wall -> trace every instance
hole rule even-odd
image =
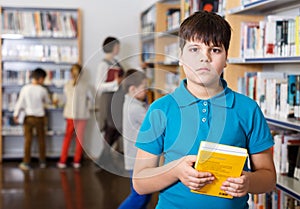
[[[159,1],[157,0],[140,0],[141,7],[141,11],[148,9],[150,6]]]
[[[75,8],[80,8],[82,12],[82,26],[83,38],[82,42],[83,48],[83,64],[87,73],[85,73],[86,78],[91,82],[93,82],[95,77],[94,75],[97,68],[97,64],[104,54],[99,49],[105,37],[109,35],[115,36],[119,38],[121,42],[121,49],[119,58],[123,63],[126,68],[139,66],[139,24],[140,24],[139,20],[141,11],[147,8],[155,1],[145,0],[92,0],[85,1],[79,0],[26,0],[0,0],[0,6],[34,7]],[[92,125],[95,121],[89,121],[88,138],[86,145],[86,151],[93,157],[99,155],[102,146],[98,139],[102,136],[99,135],[97,127]]]

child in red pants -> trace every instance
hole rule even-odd
[[[60,160],[57,164],[57,167],[62,168],[66,168],[66,163],[68,155],[68,151],[74,132],[76,136],[76,145],[73,163],[73,168],[79,168],[81,165],[81,161],[83,150],[82,145],[84,137],[84,132],[87,120],[90,116],[89,107],[89,103],[92,99],[91,91],[89,85],[83,80],[79,78],[81,71],[82,67],[78,64],[74,64],[71,68],[71,75],[72,79],[64,85],[64,93],[66,97],[66,102],[64,108],[64,116],[66,119],[66,130],[64,139],[62,149]]]

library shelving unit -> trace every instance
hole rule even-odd
[[[277,183],[277,189],[278,189],[282,191],[299,201],[300,201],[300,181],[293,178],[278,174]],[[300,122],[295,119],[289,119],[278,117],[270,116],[266,116],[267,122],[271,125],[282,128],[287,130],[291,130],[300,132]]]
[[[154,100],[169,92],[178,84],[179,69],[177,55],[178,57],[178,33],[180,21],[180,0],[163,0],[155,3],[141,14],[141,39],[142,57],[141,55],[142,62],[147,63],[153,66],[153,77],[150,85],[154,92]]]
[[[0,125],[1,138],[0,139],[0,163],[2,159],[11,158],[21,158],[23,155],[23,130],[21,125],[14,124],[12,117],[13,110],[20,90],[23,85],[30,82],[29,76],[31,71],[38,67],[44,68],[47,72],[47,77],[45,81],[45,86],[48,90],[51,99],[58,101],[58,105],[51,105],[46,109],[47,121],[47,140],[46,138],[47,157],[59,157],[64,133],[64,120],[62,114],[62,105],[63,85],[70,77],[69,71],[72,64],[77,63],[81,64],[81,10],[74,8],[38,8],[16,7],[1,7],[2,29],[0,46],[1,50],[0,81],[2,87],[0,93],[1,102],[0,105],[2,110],[0,114],[1,118]],[[38,150],[36,141],[34,139],[32,149],[32,156],[38,156]]]
[[[289,16],[299,16],[300,14],[299,8],[300,4],[299,0],[288,0],[284,1],[278,0],[259,0],[253,1],[232,0],[227,1],[225,17],[229,22],[233,29],[231,45],[229,50],[228,59],[228,65],[224,73],[224,77],[227,81],[229,86],[234,90],[238,90],[238,81],[239,77],[243,77],[245,72],[256,72],[268,70],[271,71],[282,71],[286,72],[286,69],[295,68],[299,67],[300,61],[300,55],[292,55],[280,56],[276,55],[270,56],[261,55],[263,56],[243,57],[241,54],[242,43],[241,39],[244,38],[242,34],[242,22],[258,22],[266,19],[268,15]],[[278,174],[277,184],[277,188],[300,202],[300,182],[293,178]],[[292,130],[300,132],[300,125],[299,121],[277,117],[266,116],[267,122],[271,125],[287,130]]]

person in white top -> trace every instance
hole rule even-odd
[[[23,162],[18,166],[23,170],[30,170],[31,152],[31,146],[33,135],[33,131],[35,128],[39,144],[39,153],[40,167],[43,168],[46,166],[46,156],[45,133],[45,105],[50,104],[50,100],[48,92],[46,88],[42,86],[44,82],[46,76],[46,72],[41,68],[37,68],[32,72],[31,77],[32,79],[30,84],[23,86],[21,90],[16,104],[14,110],[13,116],[16,123],[20,123],[19,117],[25,112],[25,116],[23,124],[24,132],[24,155]]]
[[[99,64],[97,74],[97,102],[99,105],[99,114],[97,114],[97,121],[100,131],[104,133],[104,140],[105,138],[104,148],[97,161],[96,162],[98,166],[100,166],[107,162],[108,159],[111,159],[111,146],[117,143],[121,137],[122,127],[122,107],[124,98],[124,94],[122,88],[120,88],[120,84],[123,78],[124,70],[120,63],[114,58],[119,54],[120,48],[120,42],[117,38],[113,37],[107,37],[104,41],[102,45],[103,52],[105,53],[104,58]],[[119,98],[113,102],[112,103],[113,98]]]
[[[78,64],[74,64],[71,68],[71,73],[72,79],[65,84],[64,89],[64,93],[66,98],[66,102],[64,106],[64,110],[63,114],[66,121],[66,127],[65,136],[63,141],[61,154],[59,162],[57,163],[57,167],[62,168],[66,168],[66,163],[68,156],[68,151],[71,140],[75,131],[76,137],[76,144],[73,165],[74,168],[79,168],[81,165],[81,161],[83,150],[82,145],[84,137],[84,133],[86,124],[90,116],[90,111],[89,109],[92,98],[91,88],[84,80],[79,77],[82,70],[82,66]]]

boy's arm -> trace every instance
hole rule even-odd
[[[268,192],[274,189],[276,185],[276,174],[275,167],[273,161],[273,159],[272,150],[270,149],[264,151],[250,156],[251,160],[251,165],[253,172],[248,172],[244,175],[248,175],[250,181],[249,182],[249,192],[252,193],[261,193]]]
[[[222,188],[229,194],[235,197],[239,197],[243,196],[248,193],[252,193],[255,194],[268,192],[274,189],[276,185],[276,173],[273,161],[272,151],[273,150],[269,149],[264,151],[250,156],[251,160],[251,164],[252,172],[243,172],[240,178],[230,178],[224,183]]]
[[[182,158],[161,166],[159,166],[159,160],[160,156],[155,155],[145,151],[138,149],[136,157],[134,170],[133,177],[133,184],[136,191],[140,194],[146,194],[156,192],[162,190],[178,181],[180,181],[185,185],[191,189],[199,189],[205,185],[212,182],[214,178],[211,173],[205,172],[199,172],[193,168],[193,164],[195,163],[196,159],[195,155],[186,156]]]

